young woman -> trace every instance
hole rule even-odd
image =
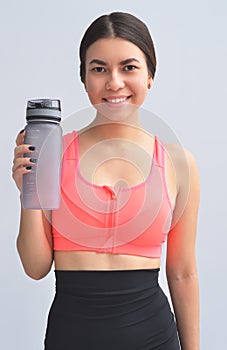
[[[157,137],[149,133],[140,126],[139,108],[144,101],[153,82],[156,66],[154,46],[146,25],[136,17],[126,13],[116,12],[98,18],[91,24],[85,33],[80,46],[81,78],[91,103],[97,110],[95,118],[86,128],[64,135],[64,156],[62,164],[61,201],[59,210],[52,211],[21,209],[21,219],[17,247],[26,273],[33,279],[41,279],[49,273],[54,259],[56,279],[56,294],[49,314],[45,342],[45,350],[100,349],[178,350],[199,350],[199,306],[198,283],[195,253],[196,230],[199,202],[199,177],[195,159],[189,151],[177,145],[166,144]],[[30,171],[30,167],[39,165],[22,156],[26,153],[33,153],[29,145],[22,143],[26,132],[22,131],[17,137],[13,170],[13,177],[20,191],[22,190],[22,175]],[[166,270],[174,314],[171,310],[168,300],[158,283],[162,245],[168,236]]]

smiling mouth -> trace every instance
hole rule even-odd
[[[123,103],[131,97],[132,96],[130,96],[126,97],[112,98],[105,98],[103,99],[104,101],[112,104],[116,104]]]

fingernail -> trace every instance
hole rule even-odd
[[[30,166],[26,166],[27,171],[28,170],[31,170],[33,168]]]
[[[29,150],[34,151],[35,150],[35,146],[29,146],[28,148]]]
[[[33,163],[37,163],[37,159],[33,158],[30,158],[30,162]]]
[[[21,134],[26,130],[23,129],[18,133]]]

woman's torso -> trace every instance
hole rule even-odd
[[[114,145],[114,155],[118,152],[117,148],[119,147],[119,154],[122,154],[122,148],[124,153],[124,158],[121,157],[118,159],[111,157],[111,143],[101,142],[98,140],[93,131],[89,130],[85,132],[78,131],[78,136],[79,166],[80,172],[84,179],[97,185],[104,185],[114,186],[114,184],[122,182],[122,185],[134,186],[143,182],[149,175],[152,163],[152,156],[154,148],[154,137],[146,132],[137,130],[137,134],[132,133],[126,136],[131,141],[130,145],[135,144],[145,151],[144,155],[150,154],[150,162],[144,161],[142,169],[134,165],[142,163],[137,159],[138,155],[131,162],[127,161],[127,152],[128,142],[119,142],[119,146]],[[119,254],[73,251],[59,251],[54,251],[55,270],[117,270],[140,269],[151,269],[160,267],[160,258],[150,258],[139,256]],[[168,148],[166,145],[165,160],[165,166],[166,186],[172,207],[174,207],[176,196],[176,178],[172,163],[168,155]],[[105,161],[100,163],[100,155],[102,151],[106,152],[107,146],[110,157]],[[92,147],[97,144],[99,147]]]

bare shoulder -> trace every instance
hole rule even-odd
[[[174,164],[183,166],[185,164],[190,164],[191,166],[196,165],[196,161],[195,157],[191,151],[179,144],[165,143],[164,142],[165,149],[167,154]]]
[[[181,217],[181,223],[186,221],[188,226],[188,221],[187,216],[191,220],[193,216],[196,217],[196,213],[198,210],[200,194],[200,181],[198,168],[196,159],[193,153],[189,150],[181,145],[177,144],[165,144],[166,155],[170,160],[174,169],[177,185],[177,195],[172,224],[172,228],[176,225]]]
[[[188,173],[188,176],[193,174],[194,176],[198,176],[198,168],[196,159],[194,155],[191,151],[179,144],[176,144],[164,143],[166,154],[173,166],[177,176],[178,174],[178,180],[182,179],[182,175],[185,180],[185,177]]]

